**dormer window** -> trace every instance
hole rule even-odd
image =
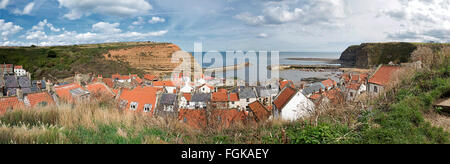
[[[144,112],[148,113],[148,111],[149,113],[152,108],[152,104],[145,104],[144,107]]]
[[[138,103],[136,102],[131,102],[130,105],[130,110],[134,110],[133,111],[137,110],[138,106]]]

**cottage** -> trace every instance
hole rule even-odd
[[[327,91],[332,89],[333,88],[337,86],[337,82],[331,79],[326,79],[328,80],[325,80],[321,82],[324,86]]]
[[[156,109],[156,115],[161,116],[176,116],[176,114],[178,111],[177,100],[178,96],[175,94],[170,94],[164,93],[160,96],[159,101],[159,103]]]
[[[356,83],[351,83],[350,85],[346,86],[347,90],[347,100],[353,100],[363,93],[367,90],[366,86],[364,84]]]
[[[24,107],[24,103],[17,98],[19,97],[1,97],[0,100],[0,115],[2,115],[9,111],[11,111],[15,109],[22,108]]]
[[[326,88],[321,82],[317,82],[317,83],[310,84],[310,85],[302,90],[302,94],[306,96],[307,97],[309,97],[314,94],[320,93],[320,92],[325,90]]]
[[[71,83],[71,84],[62,85],[54,87],[55,92],[59,99],[67,102],[72,102],[88,100],[90,97],[90,93],[86,90],[82,88],[79,84],[75,83]]]
[[[184,109],[180,109],[179,114],[178,116],[179,120],[188,125],[191,127],[198,129],[201,129],[207,126],[207,117],[206,110],[198,110]]]
[[[273,101],[278,94],[278,90],[277,88],[261,87],[255,87],[258,99],[264,106],[270,106],[273,102]]]
[[[13,64],[0,64],[0,72],[4,75],[14,75],[14,68]]]
[[[158,88],[152,87],[137,87],[132,90],[126,89],[122,89],[121,93],[119,97],[119,108],[122,109],[130,111],[141,112],[151,116],[153,115],[156,107],[157,102],[156,95]]]
[[[293,121],[294,121],[302,117],[305,117],[310,115],[313,111],[315,107],[314,103],[310,100],[307,97],[297,90],[290,87],[287,87],[281,91],[274,101],[274,105],[273,114],[275,118],[280,118],[284,120]]]
[[[227,93],[221,92],[215,92],[211,94],[213,95],[212,96],[211,103],[213,109],[228,109],[229,102],[229,98]]]
[[[384,91],[385,87],[391,83],[394,73],[398,71],[402,67],[397,66],[385,65],[379,67],[373,76],[369,79],[368,84],[368,90],[370,95],[376,95]]]
[[[293,81],[289,80],[282,80],[284,81],[280,81],[280,90],[281,90],[288,86],[292,88],[295,88]]]
[[[249,108],[248,104],[253,103],[251,102],[257,101],[257,96],[253,87],[245,87],[241,89],[239,89],[238,95],[240,99],[239,103],[240,105],[240,110],[244,110],[248,111],[249,109]]]
[[[247,116],[247,112],[243,111],[240,111],[236,109],[217,109],[211,111],[207,122],[209,127],[219,128],[228,128],[234,124],[242,123],[246,120]]]
[[[41,92],[39,93],[35,93],[29,94],[24,97],[24,104],[28,107],[34,108],[39,106],[44,107],[55,104],[55,102],[52,96],[47,92]]]
[[[207,84],[205,84],[203,85],[199,88],[199,91],[202,93],[210,93],[214,91],[214,87]]]
[[[191,86],[189,81],[184,82],[185,85],[182,87],[181,86],[180,92],[183,93],[192,93],[194,90],[195,89]]]
[[[240,101],[237,93],[231,93],[229,94],[229,98],[228,107],[231,109],[238,109],[240,105],[239,102]]]
[[[86,90],[88,90],[94,97],[99,98],[103,96],[106,96],[111,98],[115,96],[115,94],[107,85],[103,83],[97,82],[98,83],[89,84],[85,86]]]
[[[211,100],[211,94],[209,93],[196,93],[194,94],[193,94],[190,102],[189,103],[190,106],[192,106],[197,109],[206,109],[209,104],[210,104]]]
[[[179,109],[191,109],[195,108],[195,106],[191,106],[190,103],[192,96],[192,94],[190,93],[183,93],[181,96],[181,97],[178,104],[179,104]]]
[[[27,71],[25,69],[24,70],[22,66],[14,66],[14,72],[16,76],[27,76]]]
[[[175,84],[171,81],[155,81],[154,83],[153,81],[153,86],[157,88],[162,88],[164,89],[166,93],[170,93],[172,94],[177,92]]]
[[[252,112],[254,117],[255,121],[259,122],[261,121],[265,121],[269,119],[272,113],[272,111],[268,110],[261,102],[257,101],[254,102],[249,104],[250,111]]]

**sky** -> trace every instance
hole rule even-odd
[[[341,52],[351,45],[369,42],[384,42],[397,41],[420,42],[450,42],[450,0],[0,0],[0,46],[24,46],[37,45],[42,46],[131,41],[146,41],[169,42],[177,44],[185,51],[192,51],[195,42],[203,43],[203,51],[215,50],[219,51],[230,50],[280,51],[303,52]]]

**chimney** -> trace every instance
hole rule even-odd
[[[46,89],[48,93],[49,91],[49,94],[52,90],[52,84],[50,80],[47,80],[46,85]]]
[[[29,80],[31,80],[31,73],[28,72],[26,73]]]
[[[98,82],[103,83],[103,79],[102,75],[99,75],[97,81]]]
[[[306,84],[302,83],[301,82],[300,89],[303,90],[304,89],[304,85]]]
[[[16,88],[16,94],[19,100],[23,100],[24,97],[23,92],[19,87],[17,90]]]

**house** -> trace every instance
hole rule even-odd
[[[262,87],[255,87],[255,88],[257,95],[258,99],[264,106],[268,106],[272,104],[273,102],[273,101],[278,94],[278,88]]]
[[[209,104],[210,104],[211,100],[211,94],[209,93],[197,93],[193,94],[190,103],[189,101],[189,105],[196,109],[206,109]]]
[[[13,64],[0,64],[0,72],[4,75],[14,75],[14,68]]]
[[[22,66],[14,66],[14,74],[17,76],[27,76],[27,71],[25,69],[24,70]]]
[[[383,65],[381,66],[380,66],[374,74],[368,81],[368,91],[370,95],[376,95],[384,91],[385,87],[389,85],[392,82],[393,74],[402,68],[399,66]]]
[[[144,77],[144,81],[150,83],[151,85],[151,82],[158,81],[158,77],[154,75],[149,74],[145,74]]]
[[[177,89],[175,85],[172,81],[157,81],[153,82],[153,87],[159,88],[163,88],[164,89],[166,93],[172,93],[170,94],[176,93],[176,89]]]
[[[210,93],[214,91],[214,87],[207,84],[205,84],[203,85],[199,88],[199,91],[202,93]]]
[[[122,109],[130,111],[141,112],[148,115],[152,116],[154,113],[156,106],[157,102],[156,95],[158,88],[152,87],[137,87],[132,90],[126,89],[122,89],[122,90],[119,97],[119,108]]]
[[[177,100],[178,96],[176,94],[172,94],[164,93],[160,96],[159,101],[159,102],[156,109],[156,115],[161,116],[176,116],[176,114],[178,111],[178,104]]]
[[[290,87],[285,87],[279,94],[274,101],[274,105],[273,114],[274,118],[280,118],[284,120],[293,121],[294,121],[300,118],[308,116],[312,113],[315,107],[314,103],[299,91],[295,89]]]
[[[99,97],[104,96],[111,97],[111,98],[115,96],[115,94],[107,85],[103,83],[97,82],[98,83],[89,84],[85,86],[86,90],[88,90],[91,94],[93,96],[97,98],[101,98]]]
[[[15,109],[23,108],[24,107],[24,103],[17,98],[19,97],[1,97],[0,100],[0,115],[2,115],[9,111],[11,111]]]
[[[33,92],[31,91],[32,83],[29,77],[17,77],[19,86],[24,92],[26,94]]]
[[[229,93],[229,98],[228,107],[231,109],[238,109],[240,105],[239,102],[240,101],[237,93]]]
[[[52,96],[47,92],[41,92],[39,93],[35,93],[29,94],[25,96],[24,97],[24,104],[28,107],[34,108],[39,106],[44,107],[51,105],[55,105],[55,102]]]
[[[358,83],[352,83],[346,86],[347,90],[347,100],[353,100],[368,89],[366,87],[364,84]]]
[[[13,75],[5,75],[4,77],[5,83],[5,87],[7,94],[7,96],[15,96],[16,94],[16,89],[20,88],[19,87],[19,83],[17,77]]]
[[[261,121],[265,121],[269,119],[272,113],[272,111],[268,110],[261,102],[257,101],[254,102],[249,104],[250,111],[252,112],[254,117],[255,121],[259,122]]]
[[[192,93],[194,90],[195,89],[191,86],[189,81],[184,82],[185,85],[182,87],[181,86],[180,92],[183,93]]]
[[[255,92],[253,88],[251,87],[245,87],[241,89],[239,89],[238,95],[240,99],[239,103],[240,107],[240,110],[244,110],[248,111],[249,109],[248,104],[253,103],[251,102],[257,101],[257,97]]]
[[[207,125],[207,117],[206,110],[198,110],[184,109],[180,109],[179,112],[178,119],[189,126],[197,129],[201,129],[206,127]]]
[[[57,86],[54,87],[55,92],[59,99],[60,100],[67,102],[71,102],[84,101],[89,99],[90,97],[90,93],[86,90],[82,88],[79,84],[75,83],[70,83],[72,84],[68,84]]]
[[[328,79],[321,82],[324,86],[326,91],[327,90],[330,90],[335,87],[337,87],[337,82],[331,79]]]
[[[227,93],[221,92],[213,92],[212,95],[211,101],[211,105],[213,109],[228,109],[229,102],[229,98]]]
[[[281,90],[288,86],[292,88],[295,88],[295,86],[292,80],[282,80],[284,81],[280,81],[280,90]]]
[[[246,119],[248,114],[244,111],[240,111],[236,109],[218,109],[210,111],[209,117],[207,117],[208,123],[207,121],[208,127],[219,128],[219,129],[228,128],[235,124],[243,123]]]
[[[302,90],[302,94],[306,96],[307,97],[309,97],[314,94],[320,93],[320,92],[325,90],[326,88],[321,82],[318,82],[311,84],[307,87]]]
[[[194,107],[195,106],[190,106],[190,102],[192,97],[192,94],[190,93],[184,93],[181,95],[178,105],[179,103],[179,109],[183,109],[181,108],[188,109],[193,109]]]

